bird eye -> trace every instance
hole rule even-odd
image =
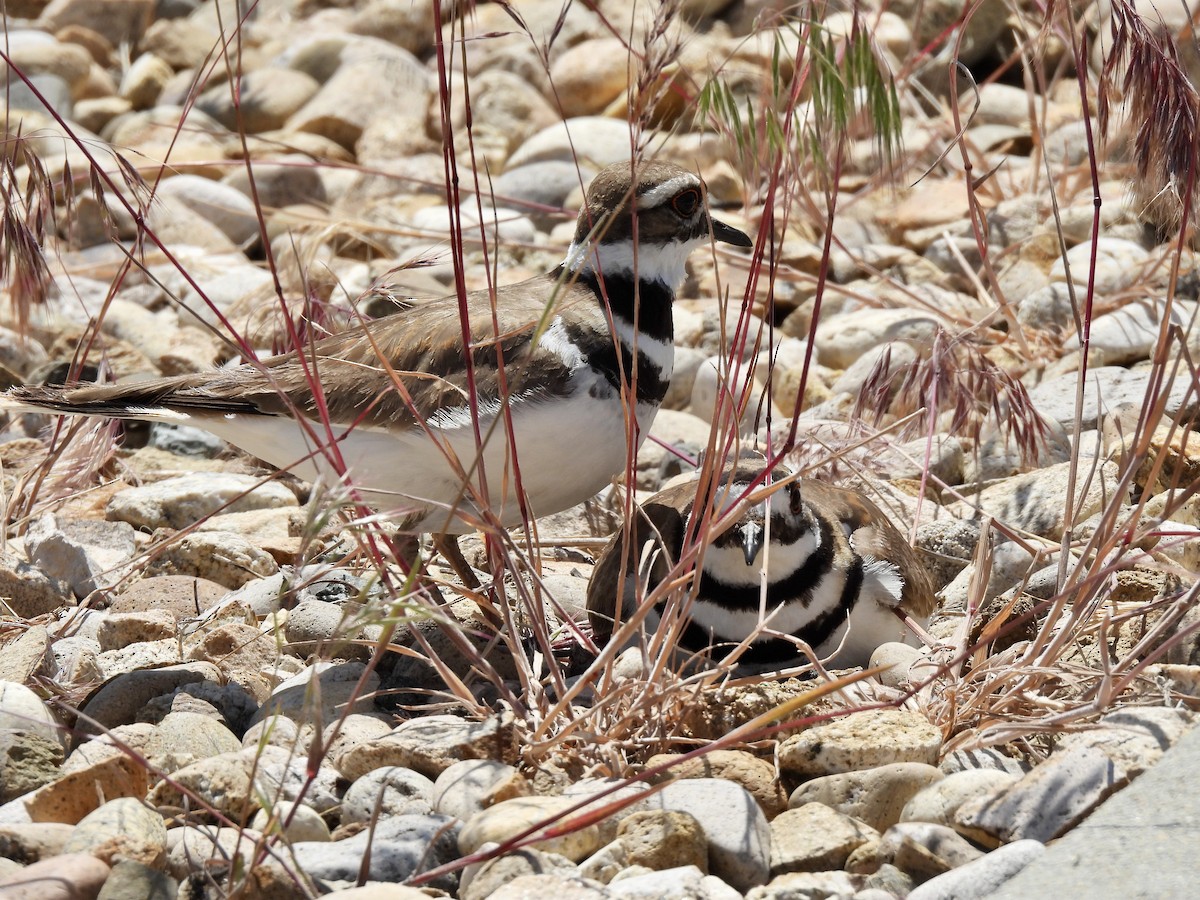
[[[685,218],[691,217],[696,211],[700,205],[701,201],[700,191],[694,189],[683,190],[673,198],[671,202],[674,209],[679,215]]]
[[[803,501],[800,489],[798,484],[794,482],[789,487],[789,507],[790,513],[794,516],[799,516],[802,510]]]

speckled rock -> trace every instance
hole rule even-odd
[[[166,853],[167,831],[161,815],[138,798],[127,797],[112,800],[82,818],[64,848],[65,853],[89,853],[111,865],[120,859],[132,860],[148,866],[158,866],[164,861]]]
[[[478,813],[465,823],[459,835],[459,849],[464,854],[473,853],[487,842],[501,843],[532,828],[540,823],[559,817],[567,809],[577,804],[579,800],[571,798],[534,796],[510,799],[494,805]],[[601,845],[600,830],[595,824],[590,824],[563,834],[537,841],[532,845],[541,851],[560,855],[577,862],[595,852]],[[570,816],[559,820],[556,824],[569,820]]]
[[[903,710],[882,709],[857,712],[814,725],[782,742],[776,752],[781,771],[800,776],[813,776],[856,771],[896,762],[916,762],[934,766],[941,743],[941,733],[922,716]]]
[[[864,844],[880,839],[879,833],[874,829],[821,803],[807,803],[802,806],[782,812],[771,824],[771,873],[774,877],[788,872],[807,871],[814,872],[842,868],[853,851]]]
[[[921,763],[893,763],[869,769],[820,777],[804,783],[794,791],[789,799],[789,807],[795,809],[810,803],[819,803],[860,821],[881,832],[900,820],[905,803],[916,794],[944,777],[937,768]]]

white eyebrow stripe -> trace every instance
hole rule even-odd
[[[674,177],[660,184],[654,188],[637,197],[636,202],[641,208],[649,208],[661,205],[683,189],[690,187],[700,190],[701,185],[697,176],[689,172]]]

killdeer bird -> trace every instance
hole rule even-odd
[[[523,521],[516,472],[535,516],[556,512],[591,497],[624,468],[631,441],[636,447],[647,433],[670,381],[673,359],[672,303],[690,253],[712,239],[748,248],[749,236],[709,216],[703,183],[694,173],[673,164],[651,161],[633,172],[628,162],[607,167],[591,182],[567,256],[553,271],[512,286],[467,295],[470,350],[466,350],[457,296],[429,302],[326,338],[305,349],[214,372],[112,385],[20,387],[0,399],[8,409],[186,423],[203,428],[265,461],[309,479],[338,469],[331,460],[339,457],[354,484],[376,508],[399,511],[400,531],[454,535],[473,531],[486,504],[506,528]],[[479,463],[490,495],[476,503],[464,488],[464,476],[477,485]],[[469,395],[468,357],[473,365],[474,398]]]
[[[682,640],[683,649],[695,652],[711,647],[714,658],[721,659],[748,636],[763,631],[736,660],[751,667],[780,666],[803,661],[795,642],[769,633],[775,632],[805,641],[830,666],[864,665],[881,642],[908,640],[909,633],[897,610],[921,622],[934,610],[934,590],[917,556],[876,505],[857,492],[814,481],[792,479],[746,511],[703,550],[702,563],[689,588],[693,595]],[[667,577],[704,510],[697,500],[698,480],[663,489],[643,505],[631,528],[634,552],[628,553],[620,531],[600,555],[589,585],[586,608],[598,644],[608,643],[616,623],[627,621],[643,598]],[[715,489],[714,510],[727,509],[765,479],[764,463],[743,461],[724,470]],[[645,618],[646,629],[657,628],[665,598]],[[781,481],[790,473],[777,467],[772,480]],[[766,573],[765,605],[762,590],[764,568]]]

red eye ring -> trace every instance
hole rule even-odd
[[[682,191],[672,198],[671,204],[676,213],[685,218],[689,218],[694,215],[701,203],[701,196],[699,191],[693,187]]]

